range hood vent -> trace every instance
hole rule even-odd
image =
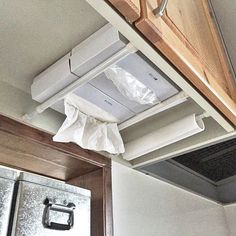
[[[205,148],[174,158],[173,160],[190,169],[215,182],[217,182],[236,175],[236,138],[228,141]]]
[[[155,163],[137,168],[142,172],[156,178],[161,179],[182,188],[222,203],[229,203],[236,202],[236,190],[235,192],[236,185],[236,138],[220,143],[198,150],[176,157],[172,159]]]

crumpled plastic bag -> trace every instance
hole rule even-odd
[[[141,82],[134,76],[130,73],[127,71],[116,65],[112,65],[107,69],[104,72],[108,79],[110,79],[117,88],[121,94],[130,99],[131,100],[138,102],[140,104],[153,104],[157,102],[159,102],[159,100],[154,92]]]
[[[60,142],[73,142],[77,144],[83,148],[98,151],[106,151],[112,154],[117,154],[124,153],[124,145],[116,123],[112,123],[104,122],[98,120],[81,112],[77,106],[75,101],[71,98],[65,98],[64,102],[65,108],[65,113],[67,117],[55,136],[53,137],[53,141]]]

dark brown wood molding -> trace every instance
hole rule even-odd
[[[92,221],[91,228],[91,236],[113,236],[113,227],[112,204],[112,190],[111,167],[105,167],[95,171],[94,171],[83,176],[78,177],[70,180],[67,183],[85,188],[90,189],[92,194],[91,197],[91,223]]]
[[[90,189],[92,197],[91,202],[91,228],[92,236],[113,236],[112,197],[111,161],[111,160],[96,153],[91,151],[85,150],[76,145],[72,144],[56,143],[52,141],[52,135],[28,126],[4,116],[0,114],[0,164],[18,169],[35,173],[63,180],[70,184],[85,188]]]
[[[140,9],[138,9],[132,1],[128,0],[106,0],[106,2],[112,5],[118,12],[119,13],[130,23],[132,23],[136,21],[140,18]]]
[[[82,161],[85,161],[94,165],[101,167],[106,166],[110,166],[110,160],[107,158],[99,154],[89,150],[86,150],[73,143],[63,143],[53,142],[52,137],[52,135],[43,131],[41,131],[35,128],[31,127],[2,115],[0,115],[0,130],[14,135],[46,146],[72,156]]]

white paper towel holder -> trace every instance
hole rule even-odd
[[[144,155],[179,141],[192,136],[205,130],[205,126],[203,120],[205,118],[210,116],[205,112],[200,115],[192,114],[183,118],[179,120],[175,121],[168,125],[152,132],[145,135],[125,144],[125,153],[122,155],[125,160],[130,161]]]

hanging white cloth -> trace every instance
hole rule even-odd
[[[55,136],[53,137],[53,141],[60,142],[73,142],[77,144],[83,148],[98,151],[106,151],[112,154],[117,154],[124,153],[124,145],[116,123],[105,122],[98,120],[91,116],[87,115],[80,111],[79,107],[76,105],[76,101],[72,97],[68,96],[64,101],[65,109],[65,113],[67,117]]]

